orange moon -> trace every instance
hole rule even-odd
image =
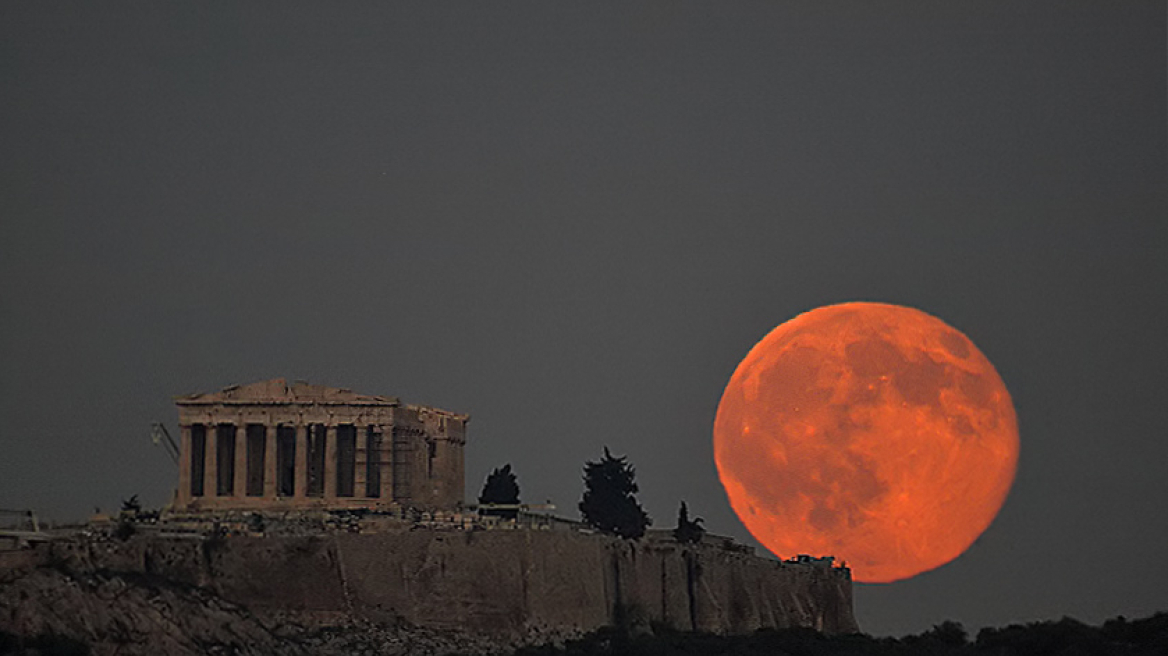
[[[919,309],[876,303],[847,303],[814,309],[778,326],[754,346],[735,371],[721,399],[714,424],[714,454],[719,475],[734,510],[750,532],[775,555],[833,555],[846,561],[859,582],[888,582],[905,579],[948,563],[963,553],[990,524],[1006,498],[1015,474],[1020,445],[1012,400],[994,367],[965,335]]]

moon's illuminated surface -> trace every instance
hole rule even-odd
[[[857,582],[891,582],[941,566],[960,555],[989,526],[1004,501],[1015,475],[1019,446],[1015,414],[1009,394],[993,366],[966,336],[924,312],[900,306],[869,303],[849,303],[813,309],[777,327],[752,349],[736,369],[721,399],[714,426],[714,451],[719,474],[734,510],[753,535],[776,555],[787,557],[798,554],[834,555],[847,561]]]

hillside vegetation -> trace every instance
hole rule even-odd
[[[516,656],[601,655],[678,656],[1051,656],[1162,656],[1168,653],[1168,613],[1161,612],[1147,618],[1129,621],[1120,616],[1099,626],[1091,626],[1070,618],[982,629],[972,638],[958,622],[944,622],[923,633],[899,638],[876,638],[863,634],[827,635],[808,629],[763,630],[752,634],[731,636],[663,631],[633,636],[626,631],[608,628],[560,646],[528,647],[515,652]]]

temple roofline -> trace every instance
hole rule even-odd
[[[227,386],[216,392],[187,394],[174,397],[175,404],[180,407],[193,407],[217,405],[232,406],[353,406],[376,407],[403,407],[410,410],[426,412],[457,419],[465,422],[469,420],[469,415],[445,410],[428,405],[405,404],[397,397],[361,394],[346,388],[338,388],[310,384],[304,381],[295,381],[289,385],[283,377],[248,384]]]

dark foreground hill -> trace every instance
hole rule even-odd
[[[525,648],[515,652],[516,656],[600,655],[675,656],[1049,656],[1163,656],[1168,654],[1168,613],[1159,613],[1147,618],[1129,621],[1121,617],[1107,621],[1101,626],[1091,626],[1070,618],[1060,620],[983,629],[972,639],[959,623],[945,622],[924,633],[897,638],[875,638],[864,634],[828,635],[802,628],[764,630],[748,635],[719,635],[662,631],[652,635],[629,636],[627,632],[612,628],[601,630],[581,639],[564,644]]]

